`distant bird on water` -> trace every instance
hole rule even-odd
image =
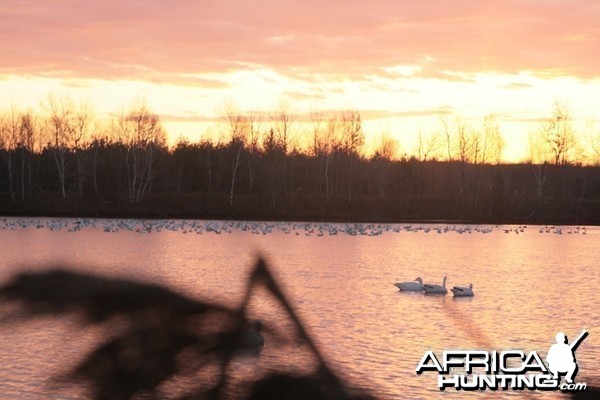
[[[401,291],[412,291],[421,292],[423,289],[423,281],[421,277],[417,277],[414,281],[400,282],[393,284]]]
[[[423,287],[423,292],[426,294],[447,294],[446,283],[447,278],[446,275],[443,279],[442,285],[430,284],[424,284]]]
[[[452,293],[453,291],[454,297],[471,297],[475,294],[474,293],[472,289],[473,287],[472,283],[471,283],[467,286],[455,286],[451,289]]]
[[[258,348],[264,345],[264,338],[261,333],[262,324],[261,320],[255,320],[253,324],[252,328],[247,330],[242,333],[239,339],[238,345],[242,348]]]

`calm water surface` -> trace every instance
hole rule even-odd
[[[122,221],[96,220],[92,225],[70,233],[77,220],[54,220],[0,219],[0,280],[4,282],[17,270],[45,269],[51,263],[77,265],[78,270],[163,284],[193,297],[234,305],[240,301],[247,275],[257,254],[264,255],[324,356],[343,377],[383,399],[411,398],[524,397],[522,392],[438,392],[436,374],[415,375],[416,366],[426,350],[466,349],[535,350],[544,356],[560,330],[570,338],[575,338],[584,327],[591,333],[577,351],[579,370],[577,381],[600,386],[600,272],[600,228],[565,227],[540,231],[540,227],[530,226],[517,233],[517,226],[408,225],[327,225],[339,233],[330,236],[328,229],[319,237],[319,224],[252,224],[239,225],[213,221],[182,222],[178,221]],[[74,321],[42,318],[32,321],[11,323],[0,328],[0,398],[77,398],[77,394],[53,388],[48,378],[65,372],[92,347],[95,329],[80,329]],[[399,292],[392,284],[421,276],[426,282],[439,283],[447,274],[448,286],[474,284],[475,298],[461,299]],[[268,340],[262,355],[241,366],[248,374],[280,367],[289,371],[309,369],[312,361],[300,354],[271,351]],[[290,323],[269,298],[258,296],[253,303],[253,312],[268,324],[285,328]],[[559,393],[526,392],[530,398],[562,398]],[[202,227],[202,235],[193,230]]]

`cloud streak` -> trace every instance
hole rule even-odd
[[[119,1],[37,0],[5,0],[0,5],[0,73],[107,79],[129,79],[189,83],[191,74],[225,73],[255,66],[274,70],[281,74],[327,73],[351,77],[367,74],[383,73],[383,68],[396,65],[419,66],[414,75],[425,77],[443,77],[446,71],[470,73],[487,71],[514,73],[524,70],[586,78],[597,77],[600,69],[600,30],[597,26],[600,15],[600,7],[593,2],[580,0],[562,1],[469,1],[465,0],[416,2],[391,0],[366,3],[355,0],[314,1],[310,0],[234,0],[172,1],[144,0]],[[196,81],[201,86],[211,82]]]
[[[385,110],[363,109],[359,110],[339,109],[330,109],[324,110],[314,113],[290,113],[289,118],[295,123],[318,123],[325,124],[331,120],[340,119],[345,112],[352,111],[359,111],[362,121],[373,121],[391,118],[437,117],[452,114],[452,108],[448,106],[444,107],[430,108],[396,112]],[[225,122],[224,118],[218,115],[208,115],[193,113],[190,112],[185,115],[181,115],[161,114],[161,119],[166,122],[210,123],[221,122]],[[259,111],[240,111],[240,115],[254,116],[260,124],[268,124],[274,122],[278,117],[271,112]]]

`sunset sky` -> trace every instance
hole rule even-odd
[[[382,133],[393,135],[399,142],[403,152],[413,153],[416,134],[440,129],[440,114],[458,115],[476,127],[486,115],[495,113],[507,142],[505,160],[515,161],[527,156],[528,133],[540,128],[541,120],[549,116],[555,99],[568,105],[582,139],[600,115],[600,3],[588,0],[386,1],[326,0],[206,0],[196,1],[164,0],[92,1],[68,0],[1,0],[0,5],[0,106],[37,107],[51,93],[89,100],[101,116],[127,107],[133,100],[143,98],[153,110],[161,115],[172,139],[184,134],[194,141],[213,127],[219,107],[230,100],[246,111],[269,111],[284,97],[298,114],[327,110],[355,109],[361,112],[368,137],[372,140]]]

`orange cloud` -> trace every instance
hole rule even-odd
[[[600,69],[600,30],[596,27],[600,17],[600,7],[588,0],[540,1],[495,0],[483,2],[462,0],[417,2],[392,0],[364,2],[355,0],[316,1],[310,0],[257,0],[239,1],[207,0],[194,2],[177,0],[84,1],[72,0],[4,0],[0,5],[0,73],[8,74],[109,79],[127,79],[190,83],[189,75],[247,69],[247,65],[258,65],[275,70],[281,74],[333,73],[352,77],[364,74],[383,73],[382,67],[397,65],[420,66],[419,76],[450,78],[447,71],[513,73],[524,70],[586,78],[598,76]],[[200,85],[212,83],[196,81]]]

